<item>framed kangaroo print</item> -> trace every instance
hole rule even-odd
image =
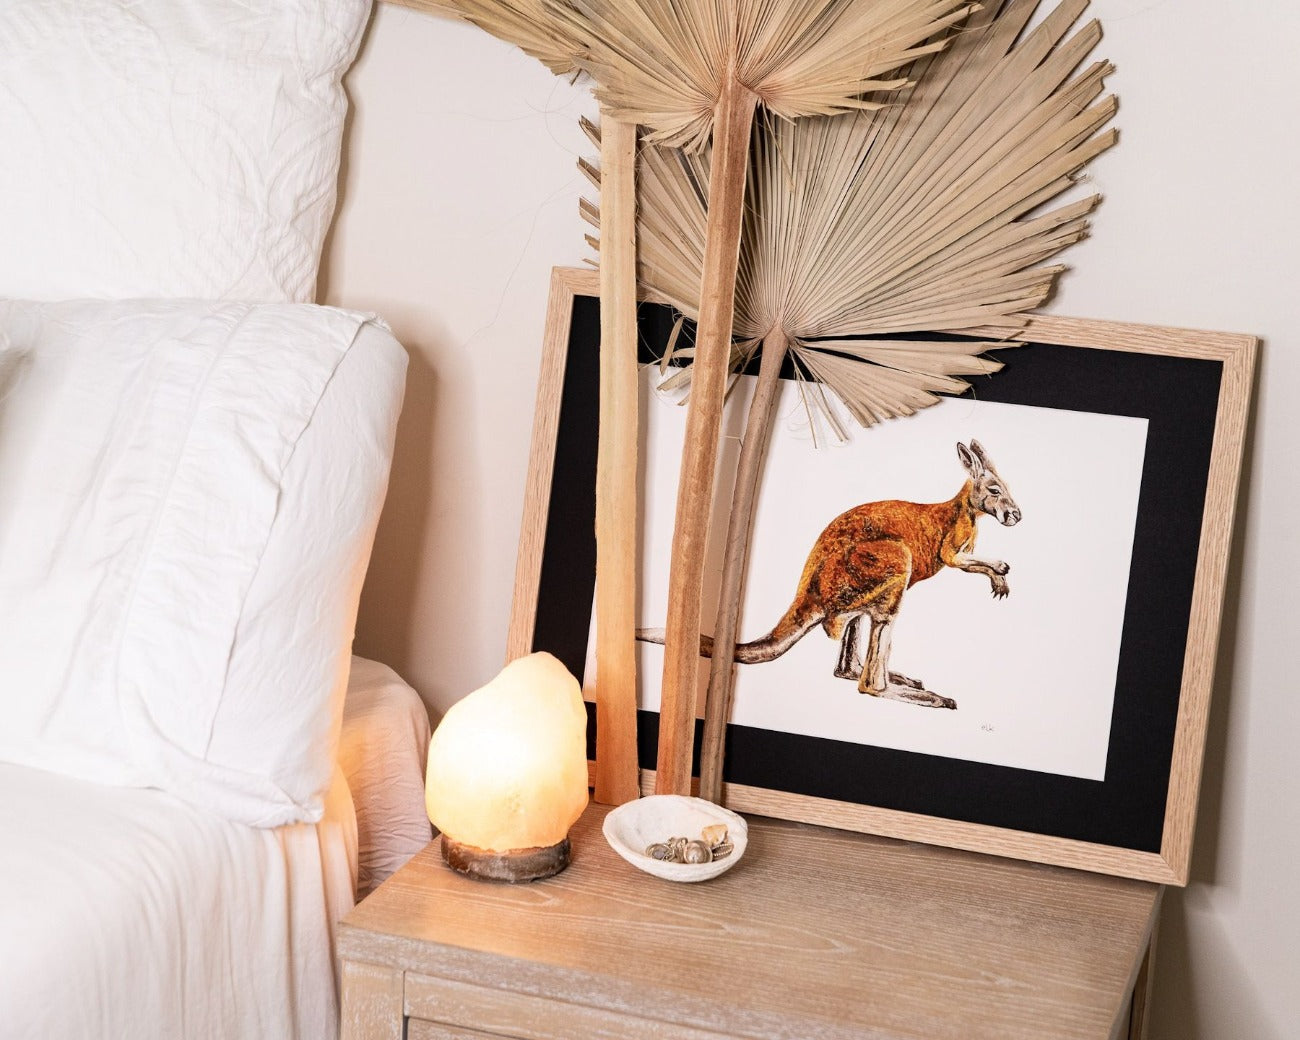
[[[910,417],[829,439],[800,395],[810,391],[793,370],[783,384],[756,510],[736,648],[736,685],[726,738],[724,801],[732,809],[1167,883],[1186,884],[1255,350],[1251,337],[1046,317],[1033,319],[997,375]],[[510,639],[510,654],[549,649],[589,686],[593,671],[594,513],[599,299],[595,275],[560,269],[554,277]],[[674,314],[645,302],[640,315],[644,355],[640,448],[638,738],[644,790],[654,781],[669,553],[686,411],[659,389],[665,377],[653,360],[673,334]],[[720,474],[731,475],[752,376],[737,376],[725,417]],[[712,640],[701,639],[701,706]],[[720,543],[709,573],[720,571]],[[724,475],[718,501],[731,494]]]

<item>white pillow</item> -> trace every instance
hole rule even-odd
[[[323,240],[334,208],[346,98],[339,81],[356,53],[371,0],[4,0],[0,5],[0,283],[0,297],[48,300],[78,297],[162,297],[305,302],[313,300]]]
[[[331,773],[357,603],[386,484],[406,357],[391,336],[361,315],[317,306],[83,301],[57,304],[0,302],[0,357],[8,357],[9,391],[0,407],[0,759],[113,784],[160,787],[235,820],[266,826],[319,817]]]

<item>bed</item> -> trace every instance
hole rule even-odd
[[[407,355],[377,315],[311,303],[335,199],[346,99],[341,83],[369,18],[369,0],[9,0],[0,14],[0,454],[0,1037],[326,1037],[338,1031],[333,927],[355,900],[431,837],[420,791],[429,720],[417,695],[390,668],[351,655],[358,603],[386,489],[404,386]]]
[[[326,1037],[337,1034],[337,990],[333,954],[334,926],[360,893],[378,884],[431,837],[421,798],[402,797],[419,783],[429,727],[418,695],[385,666],[356,657],[347,699],[339,767],[332,775],[320,821],[257,829],[200,810],[161,790],[115,788],[36,769],[0,763],[0,951],[0,1035],[6,1038],[115,1037]]]
[[[11,356],[10,392],[0,415],[0,673],[4,676],[0,773],[0,1036],[54,1038],[87,1036],[322,1037],[338,1027],[332,926],[354,903],[432,836],[421,798],[429,719],[417,695],[389,667],[348,655],[358,596],[382,498],[406,358],[389,333],[368,317],[293,306],[104,301],[20,303],[0,302],[1,348]]]

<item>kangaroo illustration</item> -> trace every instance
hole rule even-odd
[[[975,558],[976,520],[985,513],[1009,528],[1021,521],[1022,513],[981,445],[972,439],[969,446],[957,443],[957,454],[969,477],[955,497],[940,503],[922,504],[893,500],[861,504],[837,516],[821,533],[808,556],[791,606],[767,636],[735,646],[735,661],[741,664],[763,663],[780,657],[818,624],[841,645],[835,676],[857,680],[859,693],[933,707],[956,708],[956,701],[927,690],[920,681],[888,670],[892,630],[907,588],[938,573],[945,566],[989,577],[993,598],[1002,599],[1009,594],[1007,562]],[[663,630],[641,630],[637,635],[645,641],[663,643]],[[869,625],[864,662],[859,653],[864,618]],[[712,655],[712,637],[701,637],[701,655]]]

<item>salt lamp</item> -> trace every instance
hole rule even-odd
[[[556,874],[567,866],[572,855],[567,833],[588,804],[586,714],[578,682],[559,660],[547,653],[534,653],[508,664],[494,680],[454,704],[437,728],[430,743],[426,780],[426,806],[430,820],[442,833],[442,857],[453,869],[478,878],[516,882],[536,880]]]

